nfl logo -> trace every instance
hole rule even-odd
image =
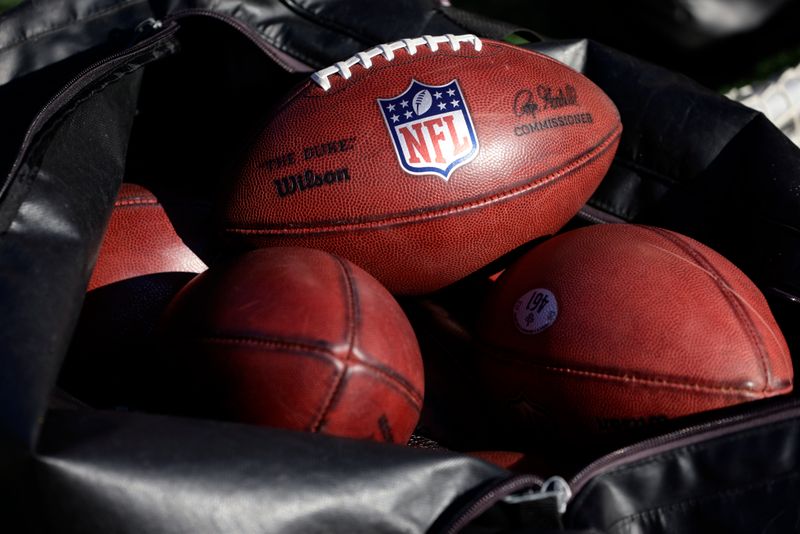
[[[410,86],[402,93],[394,98],[377,100],[394,145],[400,163],[406,172],[417,175],[431,174],[441,176],[446,182],[454,170],[474,159],[478,152],[478,142],[466,103],[456,79],[442,86],[431,86],[412,80]]]

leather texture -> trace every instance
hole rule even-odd
[[[440,451],[428,451],[357,440],[237,424],[166,417],[135,413],[96,411],[53,411],[45,421],[38,459],[29,462],[28,484],[37,488],[26,495],[37,513],[19,514],[20,523],[33,525],[28,532],[110,532],[129,533],[230,532],[251,533],[280,532],[352,534],[428,532],[430,526],[454,500],[471,496],[488,481],[503,480],[509,473],[477,459]]]
[[[699,534],[711,532],[756,532],[768,534],[786,533],[795,530],[799,520],[800,468],[797,452],[800,448],[800,408],[796,399],[776,404],[773,398],[762,405],[758,415],[738,416],[739,421],[726,425],[707,425],[707,431],[680,432],[664,443],[657,443],[634,454],[627,453],[620,462],[609,457],[570,482],[575,492],[564,519],[567,528],[594,528],[611,534],[672,533]]]
[[[166,346],[164,361],[173,361],[175,370],[165,395],[175,398],[186,412],[270,426],[397,443],[406,443],[418,421],[424,390],[423,369],[418,344],[410,324],[394,299],[375,279],[351,263],[321,251],[296,248],[272,248],[252,251],[193,279],[178,295],[166,311],[161,327]]]
[[[482,360],[485,382],[498,395],[506,411],[514,412],[526,425],[553,424],[581,434],[613,434],[626,428],[792,391],[793,370],[788,348],[763,296],[749,279],[725,258],[692,239],[661,229],[643,226],[607,224],[571,231],[543,243],[516,262],[499,278],[482,311],[478,333],[486,345]],[[550,326],[537,333],[528,333],[519,326],[520,311],[526,307],[529,290],[546,289],[557,303],[557,316]]]
[[[436,532],[437,519],[457,519],[466,501],[487,505],[488,482],[509,477],[505,471],[472,458],[243,425],[111,411],[47,411],[48,399],[69,339],[119,183],[131,162],[128,133],[132,122],[140,124],[139,66],[130,62],[78,96],[55,104],[61,110],[34,132],[35,146],[26,148],[0,202],[0,211],[14,223],[0,237],[0,293],[6,314],[1,329],[0,491],[9,523],[31,532],[265,532]],[[617,157],[592,204],[602,215],[663,225],[714,245],[787,306],[781,323],[788,337],[796,333],[798,292],[797,187],[800,152],[762,116],[707,91],[686,79],[597,43],[547,43],[549,53],[576,58],[578,66],[617,103],[626,129]],[[662,449],[646,458],[617,454],[618,470],[598,475],[568,507],[567,526],[593,525],[611,532],[787,532],[797,525],[799,411],[786,411],[786,425],[769,420],[765,408],[780,399],[772,398],[727,408],[748,410],[758,424],[716,442],[707,437],[681,449]],[[24,3],[54,17],[40,18],[21,8],[6,15],[22,30],[4,43],[0,61],[14,79],[0,88],[4,141],[0,167],[10,169],[33,116],[66,82],[107,51],[101,46],[81,55],[77,51],[116,39],[120,26],[128,32],[148,15],[117,19],[110,3],[87,0],[76,18],[78,1],[42,0]],[[378,42],[432,32],[449,22],[432,10],[403,10],[425,2],[391,3],[403,17],[387,17],[386,2],[329,0],[314,2],[319,10],[272,9],[280,3],[266,0],[174,0],[168,8],[209,7],[212,15],[233,15],[258,43],[273,43],[322,67]],[[215,90],[249,71],[231,67],[227,77],[217,75],[222,59],[200,57],[196,68],[215,83],[184,82],[185,106],[197,116],[211,110],[220,115],[243,108],[256,115],[280,82],[245,93]],[[210,148],[234,132],[209,121],[184,122],[170,114],[157,115],[140,136],[175,127],[174,138],[208,136]],[[216,163],[228,155],[194,148],[171,164],[184,167],[189,158]],[[155,96],[170,82],[148,66],[144,78]],[[125,5],[165,14],[167,2],[122,1]],[[158,167],[165,159],[144,151],[142,166]],[[713,412],[703,422],[724,425],[728,413]],[[220,46],[219,33],[210,27],[204,41]],[[500,530],[502,524],[487,516],[484,532]],[[205,52],[182,40],[184,56]],[[502,505],[512,516],[525,517],[524,509]],[[164,135],[164,154],[169,157],[170,137]],[[22,77],[29,65],[43,68]],[[540,433],[557,448],[565,444]],[[158,360],[147,377],[161,372]]]
[[[394,293],[411,294],[427,293],[456,281],[516,247],[538,237],[555,232],[576,213],[599,184],[611,162],[622,129],[614,103],[588,79],[548,57],[499,42],[484,40],[480,52],[471,44],[462,44],[457,52],[447,43],[434,52],[427,46],[420,46],[413,55],[401,48],[391,61],[376,56],[370,69],[355,65],[350,80],[337,75],[330,77],[332,88],[326,92],[310,80],[291,95],[263,128],[234,183],[223,209],[224,232],[236,240],[253,246],[292,245],[323,249],[344,256],[372,274]],[[475,159],[454,170],[447,181],[438,176],[409,174],[401,167],[376,99],[399,96],[415,80],[430,85],[446,85],[457,79],[474,124],[479,149]],[[349,179],[282,196],[276,183],[288,176],[325,173],[346,168]],[[550,107],[536,96],[539,87],[576,94],[575,101]],[[348,149],[305,161],[306,149],[324,145],[346,139]],[[591,116],[591,121],[530,131],[529,124],[554,121],[565,116]],[[294,159],[291,163],[279,164],[289,153]],[[538,111],[525,110],[525,103],[539,107]]]
[[[151,192],[142,186],[125,182],[120,188],[88,287],[89,291],[105,285],[135,277],[164,272],[176,272],[201,273],[207,268],[204,262],[188,248],[177,234],[159,201]]]

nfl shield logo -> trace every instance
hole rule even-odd
[[[456,79],[442,86],[429,86],[412,79],[410,86],[401,94],[393,98],[377,100],[394,145],[400,163],[406,172],[418,175],[435,174],[447,181],[454,170],[475,158],[479,148],[471,117]]]

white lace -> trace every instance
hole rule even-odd
[[[381,54],[388,61],[392,61],[395,56],[395,51],[403,49],[410,55],[416,55],[418,46],[428,46],[432,52],[436,52],[441,44],[449,44],[453,51],[458,51],[461,47],[461,43],[471,43],[476,51],[481,51],[483,42],[476,36],[471,34],[459,35],[448,34],[440,36],[434,36],[426,35],[418,38],[406,39],[386,44],[382,44],[363,52],[359,53],[344,61],[338,62],[333,65],[312,74],[311,79],[327,92],[332,87],[328,77],[338,74],[346,80],[352,77],[351,68],[360,64],[365,70],[372,67],[372,59]]]

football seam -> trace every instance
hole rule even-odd
[[[352,276],[346,264],[338,256],[331,256],[337,266],[343,282],[343,294],[347,301],[345,321],[347,328],[345,335],[347,351],[343,361],[344,367],[341,371],[333,387],[319,409],[311,428],[311,432],[318,432],[325,422],[327,414],[340,395],[350,361],[353,355],[356,334],[358,325],[355,323],[361,319],[358,310],[358,303]]]
[[[358,71],[353,76],[356,80],[345,80],[346,83],[340,84],[336,84],[340,87],[331,87],[331,89],[320,94],[310,94],[314,89],[319,87],[313,80],[309,79],[296,87],[284,101],[269,114],[268,120],[264,121],[264,124],[268,124],[273,121],[283,113],[295,101],[302,98],[312,99],[319,99],[333,95],[345,91],[361,82],[363,77],[371,74],[380,72],[398,65],[398,59],[384,65],[372,67],[363,73]],[[450,50],[450,54],[454,56],[469,59],[478,57],[477,54],[468,54],[461,52],[455,52]],[[409,56],[401,60],[403,65],[414,61],[420,59],[414,56]],[[485,56],[492,57],[501,51],[497,50],[490,54],[480,52]],[[552,61],[556,61],[549,57],[544,56]],[[529,52],[533,52],[524,49],[520,49]]]
[[[359,365],[363,365],[367,372],[371,372],[373,377],[385,385],[399,392],[401,397],[419,413],[422,408],[422,400],[411,387],[397,380],[394,374],[385,372],[385,370],[370,364],[366,364],[359,359]],[[345,373],[347,376],[352,368],[351,366]]]
[[[332,86],[328,91],[324,91],[320,94],[313,94],[309,89],[313,90],[320,88],[313,80],[309,80],[301,86],[301,91],[292,95],[293,99],[297,98],[320,99],[347,91],[361,83],[367,78],[388,69],[427,59],[431,57],[426,51],[425,56],[409,55],[405,49],[401,51],[407,56],[403,58],[397,57],[393,60],[381,65],[374,66],[368,69],[360,69],[354,72],[351,78],[335,84],[339,87]],[[486,51],[485,46],[483,51],[469,53],[466,48],[455,51],[450,49],[443,52],[439,51],[429,53],[441,57],[446,54],[452,57],[467,59],[481,59],[487,57],[491,58],[501,53],[504,47],[497,47],[491,51]],[[520,50],[537,55],[541,55],[525,49],[519,48]],[[500,44],[496,42],[490,42],[489,46]],[[283,105],[280,109],[281,111],[287,106]],[[560,63],[561,67],[570,68]],[[543,56],[552,61],[551,57]],[[481,41],[486,44],[486,40]]]
[[[736,316],[740,325],[758,354],[761,368],[764,379],[763,393],[768,393],[772,382],[772,375],[767,359],[767,352],[762,336],[758,333],[757,329],[749,315],[743,309],[742,305],[736,297],[731,295],[733,291],[732,286],[727,280],[701,252],[682,239],[664,230],[652,227],[644,227],[645,229],[657,234],[677,246],[704,270],[713,274],[714,283]]]
[[[159,204],[158,199],[150,197],[128,197],[126,198],[118,199],[114,204],[115,207],[124,207],[146,205],[155,205]]]
[[[274,339],[265,339],[243,336],[228,336],[218,335],[198,338],[199,343],[212,343],[239,346],[253,347],[265,350],[275,349],[282,350],[295,354],[317,357],[328,361],[333,360],[337,362],[343,362],[333,351],[311,344]],[[395,382],[407,395],[412,402],[421,410],[423,396],[405,379],[380,365],[376,364],[371,356],[364,356],[371,359],[358,358],[357,363],[380,377],[387,378],[384,383]],[[347,372],[343,371],[343,375]]]
[[[645,385],[695,391],[703,393],[750,398],[757,398],[765,396],[767,392],[759,390],[751,390],[728,386],[714,386],[697,382],[693,383],[677,382],[664,378],[627,373],[623,374],[616,374],[609,372],[592,371],[567,367],[560,367],[536,364],[528,362],[522,362],[548,371],[562,374],[573,375],[590,378],[598,378],[617,382],[632,383],[640,383]]]
[[[389,378],[391,382],[396,382],[407,395],[420,409],[424,398],[423,394],[417,391],[415,387],[404,377],[389,367],[383,365],[378,363],[368,354],[358,350],[360,354],[358,360],[359,363],[364,365],[368,370],[373,371],[382,378]]]
[[[253,235],[307,235],[346,231],[354,231],[388,227],[422,222],[485,207],[518,196],[532,192],[549,185],[580,168],[594,161],[603,154],[618,140],[622,129],[620,124],[616,124],[614,129],[597,145],[590,151],[566,165],[549,174],[514,188],[459,204],[444,207],[438,206],[422,212],[409,213],[370,220],[333,224],[329,222],[313,226],[294,226],[287,228],[275,228],[267,226],[257,227],[226,227],[225,232],[234,234]],[[294,223],[284,223],[290,226]]]

